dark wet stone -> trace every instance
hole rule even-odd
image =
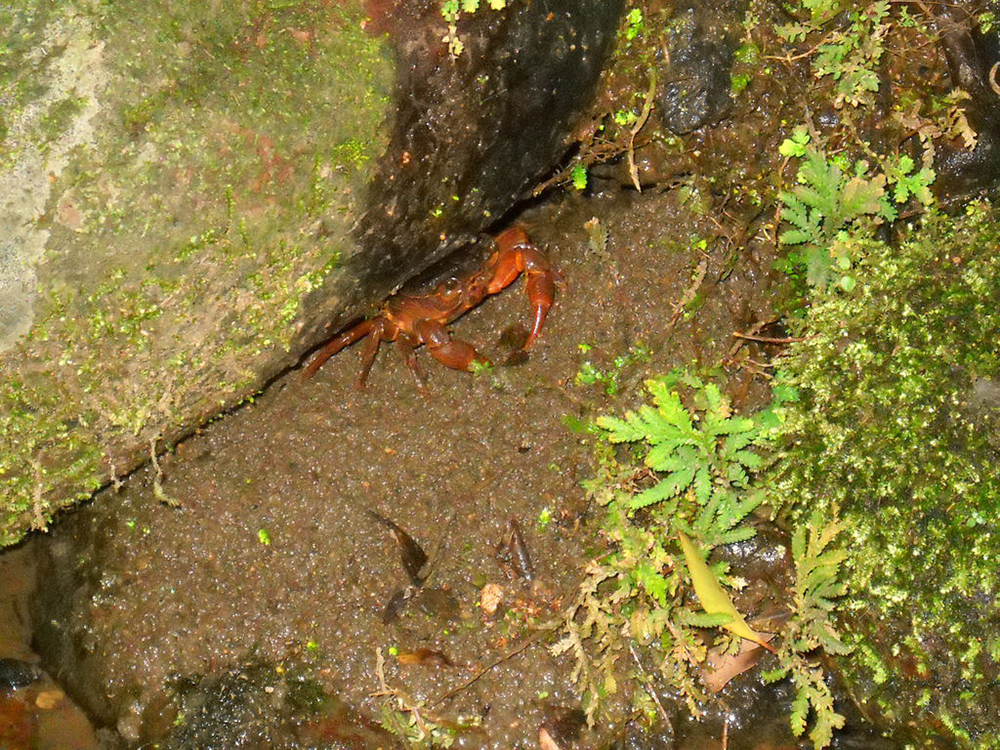
[[[582,709],[553,704],[545,706],[545,718],[543,725],[553,740],[564,750],[574,747],[579,740],[586,725],[586,715]]]
[[[216,750],[263,747],[292,747],[292,736],[282,727],[276,710],[280,702],[275,700],[276,675],[272,666],[259,665],[232,671],[220,677],[212,677],[196,681],[182,691],[182,710],[183,722],[159,745],[166,750],[197,747],[203,750]]]
[[[734,20],[743,15],[745,3],[722,0],[718,2],[692,2],[682,5],[670,23],[667,44],[658,69],[660,77],[656,109],[665,126],[674,134],[684,134],[706,125],[716,125],[730,113],[732,102],[730,95],[733,54],[738,44],[739,35],[725,23],[725,18]]]
[[[32,664],[13,658],[0,658],[0,690],[12,690],[24,687],[39,679],[42,675],[41,670]]]
[[[935,161],[937,176],[934,186],[935,193],[945,201],[960,201],[970,195],[1000,186],[1000,98],[990,87],[990,74],[993,66],[1000,62],[1000,30],[994,29],[985,34],[979,32],[973,3],[964,2],[935,9],[942,48],[944,52],[953,86],[968,92],[971,98],[965,103],[966,117],[978,137],[977,146],[970,152],[960,145],[942,144],[938,150]]]
[[[395,47],[398,76],[391,140],[370,188],[367,208],[354,234],[364,250],[345,262],[361,280],[361,286],[391,290],[442,257],[468,244],[477,234],[498,221],[518,200],[522,199],[567,149],[565,139],[591,100],[625,3],[620,0],[538,0],[509,3],[502,13],[483,10],[465,17],[458,28],[466,50],[453,60],[441,42],[436,6],[423,9],[417,4],[396,3],[386,24]]]
[[[186,678],[178,688],[182,719],[165,739],[148,738],[164,750],[236,750],[254,748],[289,749],[307,747],[393,747],[392,737],[373,722],[352,709],[335,695],[326,692],[320,683],[294,668],[283,677],[272,664],[259,663],[236,668],[220,676]]]

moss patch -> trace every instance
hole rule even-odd
[[[999,705],[995,688],[1000,669],[1000,656],[997,560],[1000,556],[1000,476],[996,470],[1000,445],[1000,365],[998,361],[1000,264],[995,253],[1000,237],[995,210],[978,204],[959,220],[933,215],[900,246],[869,242],[854,294],[835,294],[819,301],[809,313],[808,331],[817,335],[799,344],[787,365],[804,397],[801,409],[790,415],[791,442],[782,489],[802,508],[839,506],[851,536],[849,595],[845,608],[848,628],[858,637],[857,659],[847,667],[857,696],[875,711],[921,740],[943,735],[970,747],[991,747]]]
[[[361,1],[331,5],[320,2],[152,3],[136,1],[90,4],[80,25],[102,49],[102,80],[93,137],[73,147],[51,186],[51,197],[36,227],[45,237],[33,328],[21,345],[0,362],[0,498],[0,546],[14,543],[30,525],[42,525],[53,511],[131,467],[143,452],[252,393],[266,367],[287,352],[299,329],[305,295],[328,281],[340,258],[354,250],[347,234],[368,179],[368,164],[385,146],[380,131],[391,73],[383,45],[361,28]],[[13,29],[0,84],[12,101],[47,61],[32,57],[32,46],[66,11],[57,3],[39,1],[8,15]],[[84,103],[69,95],[55,102],[36,130],[36,148],[42,150],[70,128]]]

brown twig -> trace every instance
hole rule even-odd
[[[635,138],[647,122],[652,108],[656,90],[656,73],[651,69],[650,78],[650,84],[646,94],[642,110],[639,116],[631,129],[627,154],[629,173],[634,186],[638,192],[642,192],[638,174],[638,169],[634,157],[634,149]]]
[[[42,508],[43,488],[43,474],[40,459],[36,457],[31,462],[34,472],[35,486],[33,496],[33,528],[40,531],[44,532],[48,531],[47,525]]]
[[[766,343],[779,344],[795,343],[815,338],[816,334],[803,337],[770,337],[751,334],[747,334],[739,332],[733,332],[731,335],[738,338],[748,340]]]
[[[659,710],[663,720],[667,728],[672,731],[672,724],[669,717],[664,708],[657,694],[650,684],[646,683],[645,688]],[[646,671],[641,663],[633,645],[629,644],[628,648],[641,673]]]
[[[542,637],[552,631],[560,623],[552,622],[545,625],[512,649],[478,670],[470,677],[455,687],[444,693],[428,704],[435,706],[472,685],[488,672],[501,664],[517,655],[539,641]]]
[[[687,306],[695,299],[700,288],[707,274],[709,258],[707,254],[704,254],[697,265],[692,282],[684,292],[679,300],[674,306],[674,312],[668,324],[667,328],[668,332],[671,331],[683,315]]]

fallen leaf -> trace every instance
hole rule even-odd
[[[454,666],[454,664],[447,655],[440,651],[424,648],[420,648],[413,652],[407,652],[399,653],[397,658],[398,663],[402,665],[445,666]]]
[[[35,699],[35,704],[39,709],[47,710],[56,708],[64,697],[64,693],[60,690],[49,690],[40,692]]]
[[[562,750],[561,748],[551,736],[545,727],[541,727],[538,735],[539,743],[540,750]]]
[[[774,653],[774,649],[753,630],[747,624],[743,617],[734,606],[729,596],[719,584],[715,576],[709,569],[697,549],[688,537],[682,531],[678,531],[678,535],[692,579],[693,586],[705,613],[729,615],[730,620],[720,626],[738,636],[751,641]]]
[[[716,648],[711,649],[708,653],[706,660],[708,668],[703,676],[704,683],[708,690],[713,693],[718,692],[735,677],[755,666],[763,653],[763,649],[759,644],[743,639],[740,650],[737,654],[727,654]],[[774,634],[762,633],[761,637],[768,642],[774,638]]]

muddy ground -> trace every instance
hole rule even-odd
[[[150,466],[60,524],[53,538],[92,537],[95,551],[79,608],[63,626],[91,655],[82,664],[116,702],[114,728],[134,747],[192,719],[181,706],[179,682],[241,665],[280,674],[286,664],[308,665],[311,679],[369,718],[301,722],[289,747],[389,747],[395,740],[374,727],[385,709],[423,702],[427,721],[475,723],[457,736],[455,747],[536,748],[542,725],[563,736],[563,746],[596,747],[617,736],[622,747],[753,748],[791,746],[783,688],[765,695],[766,708],[716,712],[705,724],[692,723],[664,697],[674,727],[645,735],[634,725],[601,725],[574,741],[580,700],[570,679],[571,658],[553,658],[535,627],[556,620],[571,600],[587,559],[601,550],[598,509],[589,505],[579,483],[592,473],[592,437],[567,428],[565,417],[584,419],[637,405],[643,378],[682,364],[721,367],[738,406],[757,403],[767,391],[753,368],[733,365],[734,334],[772,317],[777,284],[770,237],[754,228],[740,246],[716,237],[726,232],[680,190],[638,195],[610,184],[588,196],[575,195],[516,217],[559,269],[558,295],[541,337],[525,362],[474,375],[445,369],[421,351],[428,391],[423,392],[394,350],[383,346],[364,391],[356,388],[360,345],[336,355],[309,381],[290,371],[248,405],[214,422],[161,458],[162,482]],[[451,328],[500,364],[516,349],[531,318],[521,282],[461,318]],[[395,537],[367,509],[395,521],[429,553],[440,550],[432,578],[385,622],[387,603],[409,584]],[[512,518],[519,524],[535,573],[529,582],[515,561],[496,551]],[[587,361],[603,372],[617,372],[617,390],[578,381]],[[481,601],[487,584],[499,585],[503,598],[495,615],[485,614]],[[584,223],[596,217],[609,236],[606,249],[592,242]],[[728,689],[745,696],[760,690],[756,676],[748,674]],[[616,368],[614,359],[638,348],[648,353]],[[735,356],[763,360],[767,353],[743,348]],[[424,664],[401,665],[406,654],[420,654]],[[385,658],[384,685],[377,676],[378,652]]]

